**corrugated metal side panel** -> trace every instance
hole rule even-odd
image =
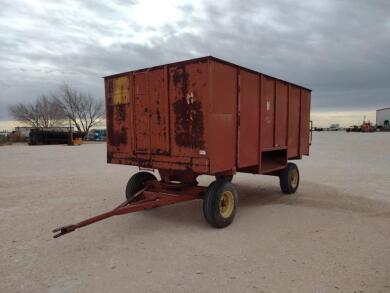
[[[239,119],[238,142],[238,167],[240,168],[257,165],[259,161],[259,115],[260,107],[259,103],[260,97],[260,89],[259,76],[260,75],[243,70],[239,70],[239,101],[238,105],[239,109]]]
[[[301,89],[301,111],[300,116],[301,114],[300,136],[300,154],[303,155],[309,155],[309,151],[310,121],[310,92],[304,89]]]
[[[274,117],[275,111],[275,79],[264,76],[263,79],[263,85],[261,99],[261,150],[270,149],[274,147],[274,131],[275,115]]]
[[[289,84],[289,103],[288,126],[288,157],[290,158],[299,156],[299,141],[300,119],[300,88]]]
[[[288,119],[287,121],[288,115],[288,84],[280,81],[276,81],[275,110],[275,147],[287,147],[287,127]]]
[[[237,70],[235,67],[211,60],[210,63],[210,97],[209,101],[210,109],[208,116],[207,127],[208,131],[207,144],[208,155],[210,159],[210,167],[212,173],[226,171],[235,169],[236,165],[237,125]]]

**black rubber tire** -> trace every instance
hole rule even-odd
[[[216,184],[218,180],[217,180],[215,181],[214,181],[209,185],[203,198],[203,213],[206,220],[209,224],[212,220],[210,216],[209,209],[209,208],[210,207],[206,206],[206,200],[205,200],[207,195],[210,194],[214,193],[215,187]]]
[[[231,182],[232,182],[233,178],[233,175],[217,175],[215,176],[216,180],[225,180]]]
[[[286,168],[281,171],[280,170],[279,176],[280,186],[283,193],[287,194],[291,194],[295,193],[299,186],[300,179],[299,172],[297,165],[293,163],[288,163]],[[296,170],[298,178],[297,177],[297,182],[295,186],[293,186],[291,178],[291,174]]]
[[[234,219],[236,212],[238,201],[237,191],[232,183],[226,180],[220,179],[212,182],[209,186],[204,196],[203,201],[203,213],[206,220],[211,226],[218,228],[222,228],[226,227],[232,223]],[[233,196],[233,209],[229,217],[225,218],[221,215],[219,204],[222,196],[225,191],[230,191]]]
[[[144,187],[144,184],[146,181],[157,180],[157,179],[154,174],[147,172],[139,172],[135,174],[134,174],[128,181],[125,192],[126,198],[129,202],[134,201],[134,194],[135,194]]]

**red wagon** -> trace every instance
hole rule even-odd
[[[285,193],[295,193],[299,184],[299,172],[297,166],[288,160],[301,159],[303,155],[308,155],[311,137],[310,124],[310,110],[311,90],[213,57],[200,58],[122,73],[105,77],[107,134],[107,163],[133,165],[143,170],[130,178],[126,187],[126,201],[112,211],[76,224],[56,229],[57,237],[81,227],[114,215],[132,212],[203,197],[203,210],[206,221],[217,228],[225,227],[233,221],[237,205],[237,191],[231,182],[234,175],[238,172],[279,176],[281,189]],[[196,178],[202,174],[213,175],[217,179],[207,187],[199,186]],[[157,180],[154,174],[156,169],[162,180]]]

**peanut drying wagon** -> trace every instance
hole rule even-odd
[[[232,182],[233,176],[238,172],[275,176],[279,177],[281,190],[288,194],[296,192],[299,184],[299,172],[296,164],[290,162],[308,155],[311,138],[310,110],[311,90],[306,88],[211,56],[207,56],[108,76],[104,77],[106,104],[107,141],[107,163],[138,166],[141,171],[130,177],[125,190],[126,200],[113,210],[76,224],[55,229],[56,237],[109,217],[195,199],[203,199],[203,211],[206,221],[213,226],[220,228],[228,226],[234,219],[238,201],[236,188]],[[215,180],[207,187],[198,185],[197,177],[204,174],[214,176]],[[158,171],[160,180],[153,174]]]

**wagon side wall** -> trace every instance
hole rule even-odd
[[[209,64],[209,89],[210,93],[208,102],[209,110],[207,117],[206,128],[208,129],[207,144],[207,150],[210,163],[210,169],[211,173],[231,172],[236,172],[236,155],[237,133],[237,70],[235,67],[211,60]]]
[[[289,159],[299,159],[304,155],[309,155],[310,90],[306,89],[284,81],[230,64],[213,60],[210,67],[210,111],[208,121],[209,134],[208,139],[208,147],[210,163],[212,173],[235,171],[266,174],[285,167]]]

